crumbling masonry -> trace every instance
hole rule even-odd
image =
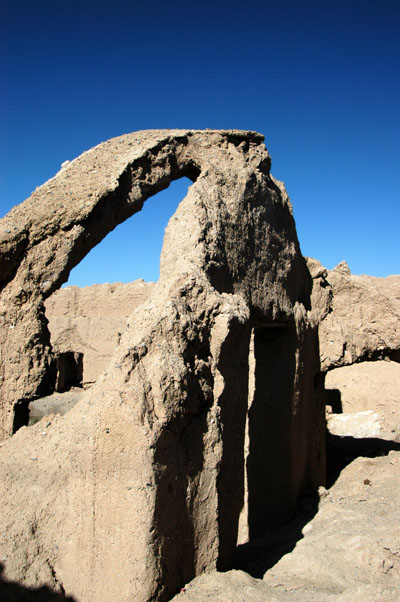
[[[167,600],[186,582],[203,571],[230,567],[237,540],[239,515],[245,502],[249,535],[257,535],[272,522],[290,517],[299,494],[315,489],[324,479],[324,411],[320,389],[317,332],[310,313],[311,278],[299,249],[291,207],[283,186],[269,174],[270,160],[261,135],[254,132],[169,130],[137,132],[102,143],[73,161],[0,221],[1,419],[1,548],[6,578],[30,586],[49,585],[83,602]],[[67,280],[70,271],[112,229],[142,208],[144,201],[184,175],[194,182],[166,228],[159,280],[148,299],[133,312],[107,369],[66,416],[51,416],[30,427],[24,427],[29,401],[55,390],[55,364],[43,302]],[[245,427],[248,413],[248,451],[246,471],[244,463]]]

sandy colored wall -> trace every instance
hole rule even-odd
[[[136,307],[145,301],[151,293],[155,283],[147,283],[141,280],[125,284],[119,283],[95,285],[81,288],[75,286],[58,289],[46,302],[46,315],[49,321],[49,328],[51,335],[51,343],[55,353],[78,352],[83,354],[83,373],[82,386],[87,387],[94,383],[109,361],[126,327],[126,321]]]

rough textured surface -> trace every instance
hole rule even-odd
[[[138,280],[127,284],[117,283],[96,285],[80,288],[75,286],[63,288],[57,291],[46,300],[46,316],[49,321],[48,327],[50,331],[52,348],[55,353],[78,352],[83,354],[83,363],[82,386],[87,387],[93,384],[105,368],[118,344],[122,333],[125,329],[127,320],[136,307],[145,301],[151,293],[155,284]]]
[[[400,452],[391,451],[387,457],[373,458],[359,458],[345,468],[336,484],[328,491],[323,491],[317,515],[302,528],[301,538],[292,552],[285,555],[273,568],[266,572],[263,580],[254,579],[245,572],[231,571],[222,575],[217,573],[200,576],[185,587],[185,592],[173,598],[174,602],[203,602],[207,600],[218,602],[287,602],[324,602],[331,599],[352,602],[364,602],[370,600],[385,602],[397,602],[400,583],[400,517],[398,500],[400,493]],[[262,540],[257,542],[261,559],[267,542]]]
[[[308,259],[308,266],[314,282],[312,300],[316,320],[320,322],[319,333],[321,365],[323,371],[365,360],[374,360],[387,357],[400,361],[400,276],[396,275],[385,278],[352,275],[346,263],[342,262],[332,270],[326,270],[316,259]]]
[[[267,584],[278,584],[280,590],[308,590],[308,600],[323,600],[332,596],[344,600],[397,600],[400,583],[400,517],[398,501],[400,493],[400,452],[392,451],[388,456],[379,458],[359,458],[345,468],[336,484],[321,501],[318,514],[304,529],[304,536],[293,553],[283,558],[264,578]]]
[[[2,509],[0,550],[6,578],[34,588],[46,584],[83,602],[167,600],[184,583],[203,571],[230,566],[235,549],[240,511],[244,501],[244,434],[248,400],[249,363],[254,365],[254,392],[248,426],[250,451],[247,466],[248,523],[252,537],[271,523],[291,516],[299,493],[314,489],[324,480],[324,421],[315,324],[309,319],[311,279],[299,250],[289,201],[282,185],[269,176],[269,157],[258,133],[232,131],[152,131],[132,134],[108,141],[77,158],[0,222],[1,233],[2,407],[3,437],[10,435],[18,413],[15,409],[55,388],[54,360],[43,304],[83,256],[116,225],[140,209],[147,198],[167,186],[171,180],[185,175],[195,181],[166,228],[159,280],[148,299],[133,312],[108,367],[70,412],[21,428],[1,445],[0,472]],[[250,332],[254,331],[254,358],[249,362]]]
[[[327,381],[342,391],[343,412],[373,408],[379,413],[379,425],[386,440],[373,437],[356,438],[350,422],[343,436],[335,435],[335,446],[330,451],[334,465],[329,480],[329,489],[320,488],[319,497],[302,500],[297,516],[285,526],[270,530],[243,547],[239,564],[259,580],[242,571],[230,571],[224,574],[214,573],[200,576],[187,585],[184,592],[174,598],[174,602],[203,602],[207,600],[219,602],[282,602],[325,602],[329,600],[355,602],[370,600],[382,602],[396,602],[399,598],[400,576],[400,443],[387,437],[396,423],[400,401],[400,365],[393,362],[377,361],[340,368],[328,373]]]

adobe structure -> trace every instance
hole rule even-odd
[[[47,587],[83,602],[169,600],[184,583],[202,572],[230,567],[237,542],[239,516],[244,506],[249,537],[292,515],[299,495],[314,490],[324,481],[324,409],[319,363],[317,326],[310,304],[312,281],[298,244],[290,202],[282,185],[270,175],[270,160],[261,135],[254,132],[169,130],[137,132],[107,141],[76,158],[0,221],[1,413],[1,552],[5,579],[29,588]],[[108,365],[71,411],[63,416],[52,415],[27,428],[29,403],[56,390],[57,369],[43,304],[68,278],[69,272],[112,229],[142,208],[144,201],[184,175],[194,182],[167,226],[161,258],[160,278],[145,301],[133,310]],[[248,435],[246,468],[244,461],[246,421]]]

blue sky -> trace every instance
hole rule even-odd
[[[0,145],[0,216],[30,195],[31,191],[56,173],[62,162],[109,138],[140,129],[163,128],[235,128],[262,131],[272,158],[272,174],[285,182],[292,201],[302,251],[330,268],[345,258],[353,272],[382,276],[400,272],[399,210],[400,78],[400,4],[397,0],[365,1],[221,1],[194,3],[181,0],[144,2],[62,2],[4,0],[0,18],[1,78],[2,93]],[[147,202],[144,211],[116,229],[71,273],[70,283],[82,285],[94,282],[128,281],[136,278],[157,279],[162,235],[166,223],[186,191],[188,182],[180,181]]]

